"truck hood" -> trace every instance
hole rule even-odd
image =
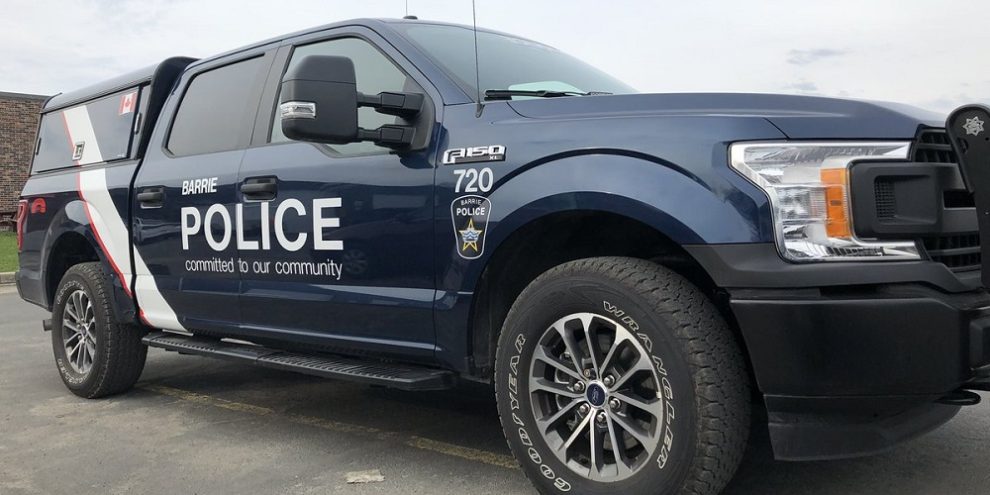
[[[912,139],[920,126],[943,127],[945,116],[903,104],[793,95],[713,93],[685,93],[681,94],[639,94],[516,100],[508,104],[523,117],[538,119],[585,119],[662,116],[679,117],[759,117],[767,119],[791,139]]]

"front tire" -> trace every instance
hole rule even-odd
[[[110,301],[111,289],[98,261],[73,265],[65,274],[56,292],[53,310],[52,342],[56,364],[63,381],[68,389],[78,396],[92,399],[123,392],[131,388],[140,376],[146,360],[147,348],[141,341],[143,330],[137,325],[120,323],[116,319]]]
[[[540,493],[625,494],[718,494],[737,470],[748,438],[750,408],[748,376],[738,343],[712,303],[698,289],[680,275],[651,262],[631,258],[605,257],[573,261],[553,268],[533,281],[515,301],[503,325],[496,356],[495,388],[500,418],[511,450]]]

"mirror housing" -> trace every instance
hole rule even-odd
[[[331,56],[306,56],[282,78],[279,110],[281,117],[282,131],[288,139],[333,144],[343,144],[358,141],[358,96],[354,65],[350,58]]]
[[[416,127],[399,125],[385,125],[373,130],[362,129],[358,125],[358,108],[362,106],[374,108],[380,113],[411,119],[421,112],[424,101],[424,95],[413,93],[384,92],[374,96],[364,95],[357,91],[354,64],[348,57],[311,55],[305,57],[284,75],[281,84],[279,112],[283,134],[289,139],[330,144],[343,144],[361,141],[371,141],[378,145],[395,149],[408,148],[413,142]]]

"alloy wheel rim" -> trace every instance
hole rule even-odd
[[[607,317],[591,313],[575,313],[557,320],[545,331],[536,348],[530,364],[529,389],[534,416],[540,435],[559,460],[577,474],[596,481],[618,481],[636,474],[655,453],[661,438],[665,412],[659,377],[653,365],[651,357],[638,339],[627,327]]]
[[[63,312],[62,325],[63,344],[67,360],[72,370],[81,375],[87,374],[92,368],[96,350],[95,325],[95,314],[91,299],[83,289],[76,289],[69,296]]]

